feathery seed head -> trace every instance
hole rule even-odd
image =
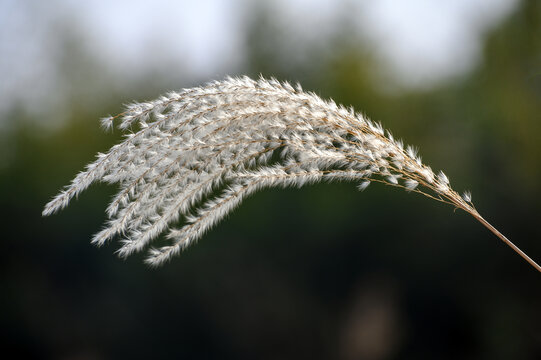
[[[109,219],[104,228],[94,236],[92,242],[99,246],[118,235],[122,237],[118,254],[123,257],[144,249],[164,230],[172,243],[158,249],[151,248],[146,262],[154,266],[160,265],[199,238],[251,194],[264,188],[279,186],[301,186],[323,180],[359,181],[358,190],[364,190],[373,181],[405,188],[453,205],[480,217],[471,204],[471,195],[467,192],[462,197],[450,188],[447,176],[441,172],[436,177],[431,168],[422,164],[416,150],[410,146],[406,147],[384,130],[382,126],[331,101],[324,101],[315,94],[304,92],[301,87],[262,78],[257,81],[244,77],[211,82],[205,86],[169,93],[154,101],[129,104],[122,115],[101,119],[103,128],[111,128],[115,119],[119,118],[118,128],[127,132],[124,141],[114,146],[105,154],[101,154],[62,191],[45,206],[43,215],[49,215],[67,206],[71,199],[96,181],[120,184],[120,190],[107,209]],[[186,223],[179,230],[170,227],[182,217]],[[134,125],[138,125],[138,131],[130,132]]]

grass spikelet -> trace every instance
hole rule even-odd
[[[146,262],[154,267],[160,265],[197,240],[252,193],[264,188],[280,186],[301,186],[323,180],[344,180],[357,182],[360,191],[374,181],[416,192],[466,211],[511,247],[540,272],[540,267],[485,220],[472,205],[470,192],[461,196],[451,188],[448,177],[442,172],[435,174],[431,168],[422,163],[416,149],[393,138],[382,126],[331,101],[325,101],[312,93],[304,92],[301,87],[262,78],[257,81],[244,77],[216,81],[203,86],[170,93],[154,101],[130,104],[124,113],[102,119],[103,128],[117,127],[126,133],[124,141],[114,146],[105,154],[101,154],[44,208],[43,215],[49,215],[68,205],[71,199],[96,181],[120,184],[120,190],[107,209],[108,221],[103,229],[94,236],[93,243],[100,245],[119,235],[121,246],[117,253],[123,257],[148,248],[154,239],[165,231],[171,243],[160,248],[150,248]],[[171,226],[182,218],[186,224],[178,230]]]

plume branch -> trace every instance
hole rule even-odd
[[[92,242],[99,246],[118,235],[122,237],[118,254],[123,257],[147,248],[156,237],[165,231],[171,244],[157,249],[151,248],[146,262],[154,267],[160,265],[197,240],[251,194],[263,188],[297,186],[323,181],[354,181],[362,191],[374,181],[416,192],[466,211],[491,231],[539,271],[538,265],[482,217],[473,206],[470,192],[460,195],[452,189],[448,177],[441,171],[437,173],[422,163],[416,149],[397,140],[378,123],[373,122],[362,115],[289,84],[262,78],[256,81],[246,77],[215,81],[203,86],[169,93],[153,101],[129,104],[123,113],[102,119],[101,124],[106,130],[115,126],[126,133],[124,141],[114,146],[106,154],[101,154],[62,191],[46,205],[42,215],[47,216],[67,206],[71,199],[98,181],[120,184],[120,190],[107,208],[108,221],[103,229],[94,236]],[[171,227],[182,218],[184,225],[178,229]]]

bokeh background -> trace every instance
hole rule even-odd
[[[75,359],[163,358],[234,359],[541,359],[541,275],[478,223],[462,212],[423,197],[376,184],[360,194],[352,183],[314,185],[302,189],[266,190],[256,194],[185,253],[158,270],[144,266],[142,254],[123,261],[112,255],[118,245],[113,242],[99,250],[88,243],[105,219],[104,209],[115,188],[96,184],[60,214],[42,219],[42,206],[87,163],[121,139],[119,132],[101,132],[98,118],[123,111],[122,103],[155,98],[169,90],[193,86],[229,75],[270,76],[301,83],[304,88],[367,114],[419,149],[425,163],[447,172],[456,191],[472,190],[475,205],[484,216],[535,259],[541,260],[541,0],[291,1],[150,1],[0,0],[0,163],[1,259],[0,337],[4,354],[14,350],[18,358]]]

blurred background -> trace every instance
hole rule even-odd
[[[251,1],[245,0],[157,1],[0,0],[0,191],[2,231],[0,313],[3,348],[21,358],[70,359],[164,358],[233,359],[541,359],[541,280],[537,272],[469,215],[423,197],[375,184],[360,194],[352,183],[314,185],[300,189],[266,190],[256,194],[190,249],[160,269],[150,269],[142,263],[144,254],[121,261],[113,253],[119,246],[114,242],[98,250],[89,241],[105,220],[104,210],[115,187],[95,185],[60,214],[42,219],[42,207],[88,163],[121,139],[119,131],[101,132],[99,118],[123,111],[123,103],[155,98],[166,91],[199,85],[229,75],[270,76],[303,84],[304,88],[364,113],[419,149],[425,163],[447,172],[456,191],[471,190],[478,211],[538,262],[541,258],[541,135],[541,0],[356,1],[349,0]]]

